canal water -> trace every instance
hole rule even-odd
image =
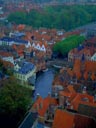
[[[33,96],[35,101],[37,95],[38,93],[41,97],[42,95],[42,99],[43,98],[47,97],[49,92],[51,93],[52,83],[54,78],[55,72],[53,69],[48,69],[48,71],[39,73],[39,75],[37,77],[35,87],[35,91]]]

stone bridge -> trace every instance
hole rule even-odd
[[[52,67],[59,68],[59,69],[64,67],[68,67],[72,68],[73,67],[73,63],[66,61],[62,59],[63,60],[59,59],[61,60],[57,59],[53,59],[55,60],[49,61],[47,63],[47,67]]]

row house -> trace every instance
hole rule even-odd
[[[38,121],[42,123],[47,125],[48,128],[50,128],[50,126],[52,126],[54,116],[55,110],[55,106],[57,106],[58,105],[56,99],[52,98],[49,93],[47,97],[43,99],[40,95],[38,95],[36,100],[34,104],[31,109],[32,112],[37,112],[38,114]]]
[[[74,63],[73,69],[68,69],[67,72],[71,78],[70,80],[73,82],[74,80],[75,83],[82,82],[80,83],[84,82],[86,84],[88,81],[91,85],[90,84],[91,87],[95,85],[94,84],[96,81],[96,68],[95,64],[96,66],[96,61],[89,61],[81,62],[80,60],[76,60]]]
[[[52,50],[51,49],[46,42],[41,42],[37,41],[39,42],[35,42],[32,44],[33,50],[33,56],[37,56],[39,59],[41,55],[41,59],[42,58],[48,59],[51,58],[52,54]],[[39,53],[39,57],[38,55]]]
[[[96,36],[91,38],[90,38],[85,41],[84,44],[85,46],[90,47],[92,46],[96,48]]]
[[[74,89],[72,85],[68,85],[63,91],[59,91],[59,98],[57,99],[50,96],[50,94],[45,98],[44,99],[39,95],[37,95],[37,98],[30,111],[39,113],[38,114],[38,122],[40,122],[45,126],[49,128],[51,127],[54,128],[73,128],[71,127],[77,128],[81,127],[84,128],[88,126],[92,126],[92,128],[95,128],[96,124],[96,120],[95,122],[96,116],[96,96],[90,96],[87,92],[85,87],[83,88],[82,93],[77,93]],[[83,110],[81,111],[82,106],[83,106]],[[93,110],[94,107],[94,112],[92,112]],[[88,111],[89,109],[90,111],[89,113]],[[80,122],[80,123],[78,122],[79,120]],[[69,121],[70,123],[67,122]],[[85,121],[86,119],[86,123]],[[82,121],[82,125],[81,123]],[[87,109],[88,107],[88,110]]]
[[[89,93],[91,91],[91,94],[94,94],[91,90],[96,89],[96,61],[86,61],[82,63],[80,60],[76,60],[74,63],[73,68],[65,68],[61,69],[59,73],[54,79],[52,86],[52,96],[56,97],[57,98],[58,98],[59,92],[60,91],[64,90],[65,86],[66,88],[68,84],[72,84],[72,85],[76,86],[77,90],[80,92],[81,92],[82,85],[86,85],[88,88]]]
[[[47,44],[47,43],[40,42],[38,41],[39,42],[34,42],[32,45],[33,48],[40,51],[46,52]]]
[[[94,96],[89,95],[86,90],[86,86],[84,86],[83,90],[82,88],[82,93],[77,93],[74,89],[72,85],[69,85],[64,91],[60,91],[59,94],[59,106],[60,104],[61,108],[65,108],[69,110],[72,110],[78,113],[80,113],[81,108],[83,105],[89,108],[89,107],[94,108],[94,106],[96,110],[96,98],[95,94]],[[93,113],[88,112],[90,113],[85,113],[85,115],[90,116],[94,118],[96,118],[95,115],[96,113],[94,113],[94,115],[92,115]]]
[[[23,45],[19,45],[13,44],[11,47],[13,51],[12,52],[12,53],[14,56],[15,61],[18,57],[18,59],[23,59],[24,57],[24,49],[26,48],[25,45],[21,44]]]
[[[20,45],[25,45],[26,47],[30,47],[31,45],[29,41],[27,41],[15,38],[8,37],[4,37],[0,39],[0,46],[3,46],[1,45],[6,46],[12,46],[13,44]]]
[[[93,48],[85,48],[87,47],[84,48],[83,46],[79,46],[79,47],[72,50],[68,53],[68,60],[69,62],[73,62],[77,59],[84,61],[89,60],[91,60],[91,58],[95,52],[95,48],[91,47]]]
[[[25,48],[24,51],[24,57],[25,59],[29,59],[33,57],[33,48],[31,47],[27,47],[29,48]]]

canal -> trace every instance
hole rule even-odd
[[[53,69],[49,69],[49,70],[45,72],[41,72],[37,77],[35,86],[34,99],[35,100],[38,93],[41,94],[39,95],[43,97],[41,98],[46,98],[44,97],[48,96],[48,92],[52,93],[51,92],[52,84],[54,78],[55,72]]]

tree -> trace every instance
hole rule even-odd
[[[15,78],[13,77],[9,78],[11,79],[6,80],[3,82],[3,86],[0,90],[0,127],[11,127],[9,128],[13,127],[16,128],[19,121],[21,120],[28,109],[28,108],[31,103],[31,92],[30,90],[23,87],[18,84],[17,83]]]
[[[63,6],[59,5],[61,6],[57,5],[59,6],[46,6],[46,7],[44,6],[41,10],[40,8],[35,10],[30,11],[29,13],[23,12],[17,12],[11,13],[8,17],[8,21],[11,22],[15,22],[17,24],[22,24],[20,23],[24,24],[24,23],[28,25],[30,25],[35,28],[43,27],[52,28],[63,29],[68,30],[73,29],[80,26],[84,25],[88,23],[96,21],[96,6],[91,5],[89,6],[85,5],[87,6],[78,5],[72,6],[74,5],[70,6],[66,6],[62,5]]]
[[[69,54],[68,53],[71,49],[76,48],[79,44],[84,43],[82,42],[86,39],[82,36],[75,35],[71,36],[62,41],[56,43],[53,48],[53,51],[61,53],[63,55]]]

